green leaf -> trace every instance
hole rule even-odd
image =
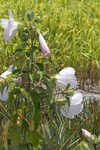
[[[38,67],[40,71],[44,71],[44,67],[43,63],[36,63],[36,64]]]
[[[34,74],[29,74],[29,77],[31,81],[34,81]]]
[[[34,131],[30,132],[27,132],[26,136],[26,140],[28,143],[32,143],[33,145],[37,147],[39,145],[41,138],[40,134],[38,132]]]
[[[33,102],[35,106],[35,109],[40,109],[40,96],[37,92],[33,91],[30,91],[30,95]]]
[[[38,127],[40,122],[40,111],[38,110],[35,111],[34,122],[34,130],[37,130]]]
[[[90,150],[90,149],[87,143],[83,141],[80,143],[80,150]]]
[[[13,126],[9,129],[9,131],[8,138],[15,143],[20,143],[22,139],[21,135],[22,137],[21,133],[21,129],[17,126],[15,125]]]
[[[35,113],[34,116],[34,130],[36,130],[38,128],[40,120],[40,95],[36,92],[31,91],[30,93],[32,100],[34,104]]]

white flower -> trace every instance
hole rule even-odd
[[[1,19],[1,24],[4,29],[4,40],[6,41],[11,40],[12,37],[15,33],[18,27],[19,22],[14,21],[12,13],[9,9],[8,11],[9,15],[9,20],[7,19]]]
[[[3,91],[3,93],[0,92],[0,100],[6,101],[8,99],[9,91],[9,87],[8,90],[6,86]]]
[[[46,43],[46,42],[40,32],[39,36],[39,40],[41,49],[45,57],[46,56],[51,53],[50,52],[50,51]]]
[[[77,115],[82,111],[83,107],[82,101],[83,99],[83,95],[81,93],[77,92],[72,96],[70,98],[70,107],[67,102],[64,107],[63,105],[61,108],[61,112],[66,118],[73,119],[75,115]]]
[[[10,75],[14,69],[15,69],[17,68],[12,66],[14,65],[10,65],[8,69],[9,70],[7,70],[3,73],[0,75],[0,80],[6,79],[8,75]],[[2,93],[0,91],[0,100],[6,101],[8,98],[9,93],[10,89],[6,87],[5,87]]]
[[[8,69],[9,70],[7,70],[3,73],[0,75],[1,79],[6,79],[8,75],[12,73],[13,69],[13,66],[11,64]]]
[[[68,86],[66,85],[70,84],[70,88],[76,88],[77,84],[77,80],[75,75],[75,71],[74,68],[70,67],[67,67],[63,69],[59,72],[60,73],[56,75],[57,82],[57,86]]]
[[[82,134],[86,137],[91,137],[92,135],[90,132],[85,129],[82,129]]]

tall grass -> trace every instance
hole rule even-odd
[[[36,1],[28,0],[30,1],[23,0],[19,0],[16,2],[13,0],[7,0],[5,4],[5,1],[0,1],[0,7],[1,5],[0,14],[0,18],[7,18],[8,16],[8,9],[12,9],[15,19],[25,24],[25,16],[27,11],[34,12],[34,17],[37,13],[40,18],[40,24],[38,24],[38,27],[43,34],[44,34],[50,48],[52,52],[52,61],[54,62],[56,70],[60,70],[63,67],[68,66],[72,66],[76,68],[77,72],[78,75],[82,82],[81,84],[83,85],[83,82],[90,77],[91,83],[98,81],[99,80],[100,66],[100,59],[99,61],[100,54],[99,52],[100,50],[100,8],[99,1],[97,0],[91,1],[93,0],[70,0],[72,1],[66,0],[62,0],[64,1],[58,0],[34,0]],[[1,58],[0,62],[1,66],[1,73],[2,71],[2,66],[7,64],[7,59],[4,59],[7,54],[6,54],[5,50],[5,46],[6,46],[3,40],[3,33],[1,28],[0,27],[1,37],[0,47],[1,54]],[[17,34],[13,39],[9,48],[8,47],[10,55],[15,48],[12,43],[18,43],[18,39]]]

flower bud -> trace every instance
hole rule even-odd
[[[93,135],[91,133],[84,129],[82,129],[82,134],[86,137],[91,137]]]
[[[45,57],[46,56],[51,53],[50,52],[50,51],[46,43],[46,42],[43,37],[41,33],[39,35],[39,40],[41,49]]]

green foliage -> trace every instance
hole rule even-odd
[[[9,87],[9,96],[6,103],[1,105],[1,109],[4,109],[4,115],[2,110],[1,112],[1,116],[2,116],[1,122],[1,126],[3,130],[2,136],[4,136],[4,140],[2,137],[3,143],[4,141],[3,147],[4,145],[5,150],[12,149],[19,149],[19,148],[23,150],[26,149],[26,150],[33,149],[39,149],[42,138],[41,133],[38,131],[40,127],[40,123],[42,119],[41,112],[42,111],[41,106],[45,105],[46,104],[49,108],[50,101],[52,98],[53,86],[54,81],[50,76],[48,72],[49,72],[50,65],[52,64],[51,59],[49,63],[49,57],[48,59],[43,56],[41,50],[40,52],[40,48],[38,40],[38,30],[37,26],[38,22],[38,16],[34,17],[34,13],[29,11],[29,13],[27,10],[26,15],[26,20],[24,25],[22,24],[19,30],[18,40],[19,41],[16,40],[17,44],[15,43],[11,43],[11,47],[9,42],[5,43],[6,45],[5,49],[7,52],[5,59],[7,61],[7,65],[13,64],[13,65],[17,67],[17,69],[13,71],[13,76],[4,80],[1,80],[1,92],[3,91],[4,87]],[[21,82],[17,81],[18,76],[19,77],[21,78]],[[10,50],[12,46],[13,47],[12,54]],[[4,128],[2,125],[3,120],[5,120],[4,123]],[[4,65],[6,64],[1,64]],[[48,112],[48,107],[47,110]]]

